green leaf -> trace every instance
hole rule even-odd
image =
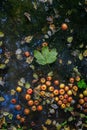
[[[0,69],[3,69],[7,66],[5,64],[0,64]]]
[[[3,42],[1,40],[0,42],[0,46],[2,46]]]
[[[4,37],[4,33],[2,32],[0,32],[0,38],[3,37]]]
[[[78,82],[77,83],[77,84],[79,88],[87,88],[87,85],[83,79]]]
[[[50,49],[46,46],[47,47],[43,47],[41,51],[42,52],[35,50],[34,53],[34,57],[36,58],[36,62],[42,65],[53,63],[57,58],[57,54],[58,54],[56,50],[57,49],[53,49],[49,50]]]
[[[71,111],[69,112],[73,111],[74,108],[72,107],[67,107],[67,109],[66,107],[64,111],[66,112]]]
[[[67,42],[70,43],[73,41],[73,37],[72,36],[67,38]]]
[[[3,102],[5,100],[4,97],[1,96],[0,98],[0,102]]]
[[[30,88],[30,84],[31,83],[27,82],[26,81],[25,86],[26,89]]]
[[[34,56],[37,60],[37,63],[44,65],[46,64],[46,62],[43,56],[39,51],[35,50],[34,52]]]

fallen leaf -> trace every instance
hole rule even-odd
[[[2,102],[6,99],[5,98],[1,96],[0,98],[0,102]]]

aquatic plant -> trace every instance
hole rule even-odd
[[[82,80],[81,80],[78,82],[77,83],[79,88],[84,89],[82,88],[87,88],[87,85],[85,81],[84,80],[83,78]]]
[[[39,64],[43,65],[50,64],[56,61],[57,57],[57,53],[58,54],[55,48],[51,49],[47,48],[49,47],[47,46],[44,47],[43,46],[41,52],[37,50],[34,51],[34,57],[36,58],[36,62]]]

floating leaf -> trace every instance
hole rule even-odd
[[[83,56],[86,57],[87,57],[87,50],[86,50],[83,52]]]
[[[38,75],[35,73],[33,73],[33,78],[38,79]]]
[[[80,116],[82,118],[86,117],[85,116],[85,114],[81,113]]]
[[[47,119],[45,123],[46,125],[50,125],[52,122],[52,120],[51,119]]]
[[[0,38],[3,37],[4,37],[4,33],[2,32],[0,32]]]
[[[9,127],[13,130],[19,130],[14,126]],[[22,130],[22,129],[21,128],[21,130]]]
[[[27,89],[30,88],[30,83],[26,82],[25,85],[26,90]]]
[[[1,40],[0,42],[0,46],[2,46],[3,42]]]
[[[61,126],[65,126],[67,123],[67,121],[66,121],[62,123],[61,122]]]
[[[79,55],[79,59],[82,60],[83,58],[83,56],[81,52]]]
[[[22,52],[23,51],[19,48],[20,49],[17,49],[15,53],[16,55],[20,55]]]
[[[58,107],[56,104],[52,104],[51,107],[55,109],[59,108]]]
[[[4,63],[7,64],[9,61],[9,59],[6,59]]]
[[[73,41],[73,37],[72,36],[67,38],[67,42],[70,43]]]
[[[56,128],[57,130],[61,130],[61,126],[62,128],[61,124],[57,125]]]
[[[13,118],[13,114],[10,113],[8,116],[9,119],[12,119]]]
[[[54,109],[50,109],[49,111],[52,115],[53,113],[54,115],[55,111]]]
[[[5,64],[0,64],[0,69],[3,69],[7,66]]]
[[[5,116],[9,115],[9,112],[3,112],[4,117]]]
[[[31,57],[30,55],[27,59],[26,57],[26,61],[28,64],[32,63],[33,59],[32,55]]]
[[[77,84],[79,88],[87,88],[87,84],[86,83],[83,79],[79,81],[78,80]]]
[[[41,64],[42,65],[53,63],[57,58],[57,54],[58,54],[56,50],[57,49],[53,49],[49,50],[50,49],[46,46],[44,47],[43,47],[41,52],[36,50],[34,52],[34,56],[36,59],[37,63]]]
[[[73,111],[74,108],[72,107],[69,107],[65,108],[64,112],[65,110],[65,112],[70,111],[70,112]]]
[[[34,65],[30,65],[30,67],[33,71],[35,68],[35,66]]]
[[[20,82],[24,84],[25,82],[25,78],[22,77],[20,80]]]
[[[31,39],[32,41],[33,36],[29,36],[25,37],[24,41],[27,43],[30,43]]]
[[[68,118],[69,123],[70,122],[74,120],[74,116],[73,118],[72,116]]]
[[[16,92],[13,88],[10,93],[12,94],[10,95],[15,95]]]
[[[0,102],[2,102],[6,99],[4,97],[0,97]]]
[[[53,76],[53,71],[50,71],[48,74],[48,76]]]
[[[18,81],[18,85],[21,86],[25,85],[20,81]]]

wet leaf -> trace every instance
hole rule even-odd
[[[18,130],[15,126],[11,126],[10,129],[14,130]],[[22,129],[21,128],[21,130],[22,130]]]
[[[53,71],[50,71],[48,74],[48,76],[53,76]]]
[[[12,94],[10,95],[15,95],[16,92],[13,88],[10,93]]]
[[[83,56],[81,52],[79,55],[79,59],[82,60],[83,58]]]
[[[29,36],[25,37],[24,41],[27,43],[30,43],[31,39],[32,41],[33,36]]]
[[[0,97],[0,102],[2,102],[6,99],[4,97]]]
[[[33,71],[35,68],[35,66],[31,64],[30,67]]]
[[[8,64],[9,60],[10,59],[6,59],[5,62],[5,64]]]
[[[42,129],[45,130],[47,130],[47,127],[43,125],[42,124]]]
[[[22,52],[22,50],[21,49],[17,49],[15,53],[16,55],[20,55]]]
[[[0,32],[0,38],[3,37],[4,37],[4,33],[2,32]]]
[[[0,64],[0,69],[3,69],[7,66],[5,64]]]
[[[79,88],[87,88],[87,85],[85,81],[84,80],[83,78],[82,80],[78,81],[77,84]]]
[[[19,54],[15,57],[19,60],[22,60],[22,55]]]
[[[36,62],[39,64],[43,65],[53,63],[57,58],[57,54],[58,54],[56,50],[57,49],[53,49],[49,50],[50,49],[46,46],[42,48],[41,52],[37,50],[34,51],[34,57],[36,58]]]
[[[66,121],[62,123],[61,122],[61,126],[65,126],[67,123],[67,121]]]
[[[70,111],[70,112],[73,111],[74,108],[72,107],[69,107],[65,108],[64,112],[65,110],[65,112]]]
[[[25,85],[20,81],[18,81],[18,85],[21,86]]]
[[[33,78],[38,79],[38,75],[35,73],[33,73]]]
[[[70,127],[69,126],[65,126],[64,129],[65,130],[70,130]]]
[[[56,130],[61,130],[61,125],[59,124],[60,125],[56,126]]]
[[[82,125],[87,128],[87,124],[85,123],[82,124]]]
[[[3,86],[4,86],[5,82],[1,79],[0,80],[0,85]]]
[[[25,82],[25,78],[22,78],[21,77],[20,82],[24,84]]]
[[[52,120],[51,119],[47,119],[45,123],[46,125],[50,125],[52,122]]]
[[[73,41],[73,37],[72,36],[67,38],[67,42],[70,43]]]
[[[13,116],[14,115],[10,113],[8,116],[9,119],[12,120]]]
[[[52,104],[51,107],[55,109],[59,108],[58,107],[56,104]]]
[[[83,118],[85,117],[85,114],[81,113],[80,112],[80,117]]]
[[[68,118],[69,123],[70,122],[74,120],[74,118],[72,116]]]
[[[26,90],[27,89],[30,88],[30,83],[26,82],[25,85]]]
[[[53,113],[54,115],[55,111],[54,109],[50,109],[49,111],[52,115]]]
[[[72,61],[70,60],[69,59],[67,63],[68,65],[72,64]]]
[[[83,42],[82,44],[80,44],[79,48],[83,48],[84,46]]]
[[[5,116],[9,115],[9,112],[3,112],[4,117]]]
[[[32,56],[28,56],[30,57],[26,58],[26,62],[29,64],[31,64],[34,58]]]
[[[86,57],[87,57],[87,50],[86,50],[83,52],[83,56]]]
[[[1,40],[0,42],[0,46],[2,46],[3,42]]]

